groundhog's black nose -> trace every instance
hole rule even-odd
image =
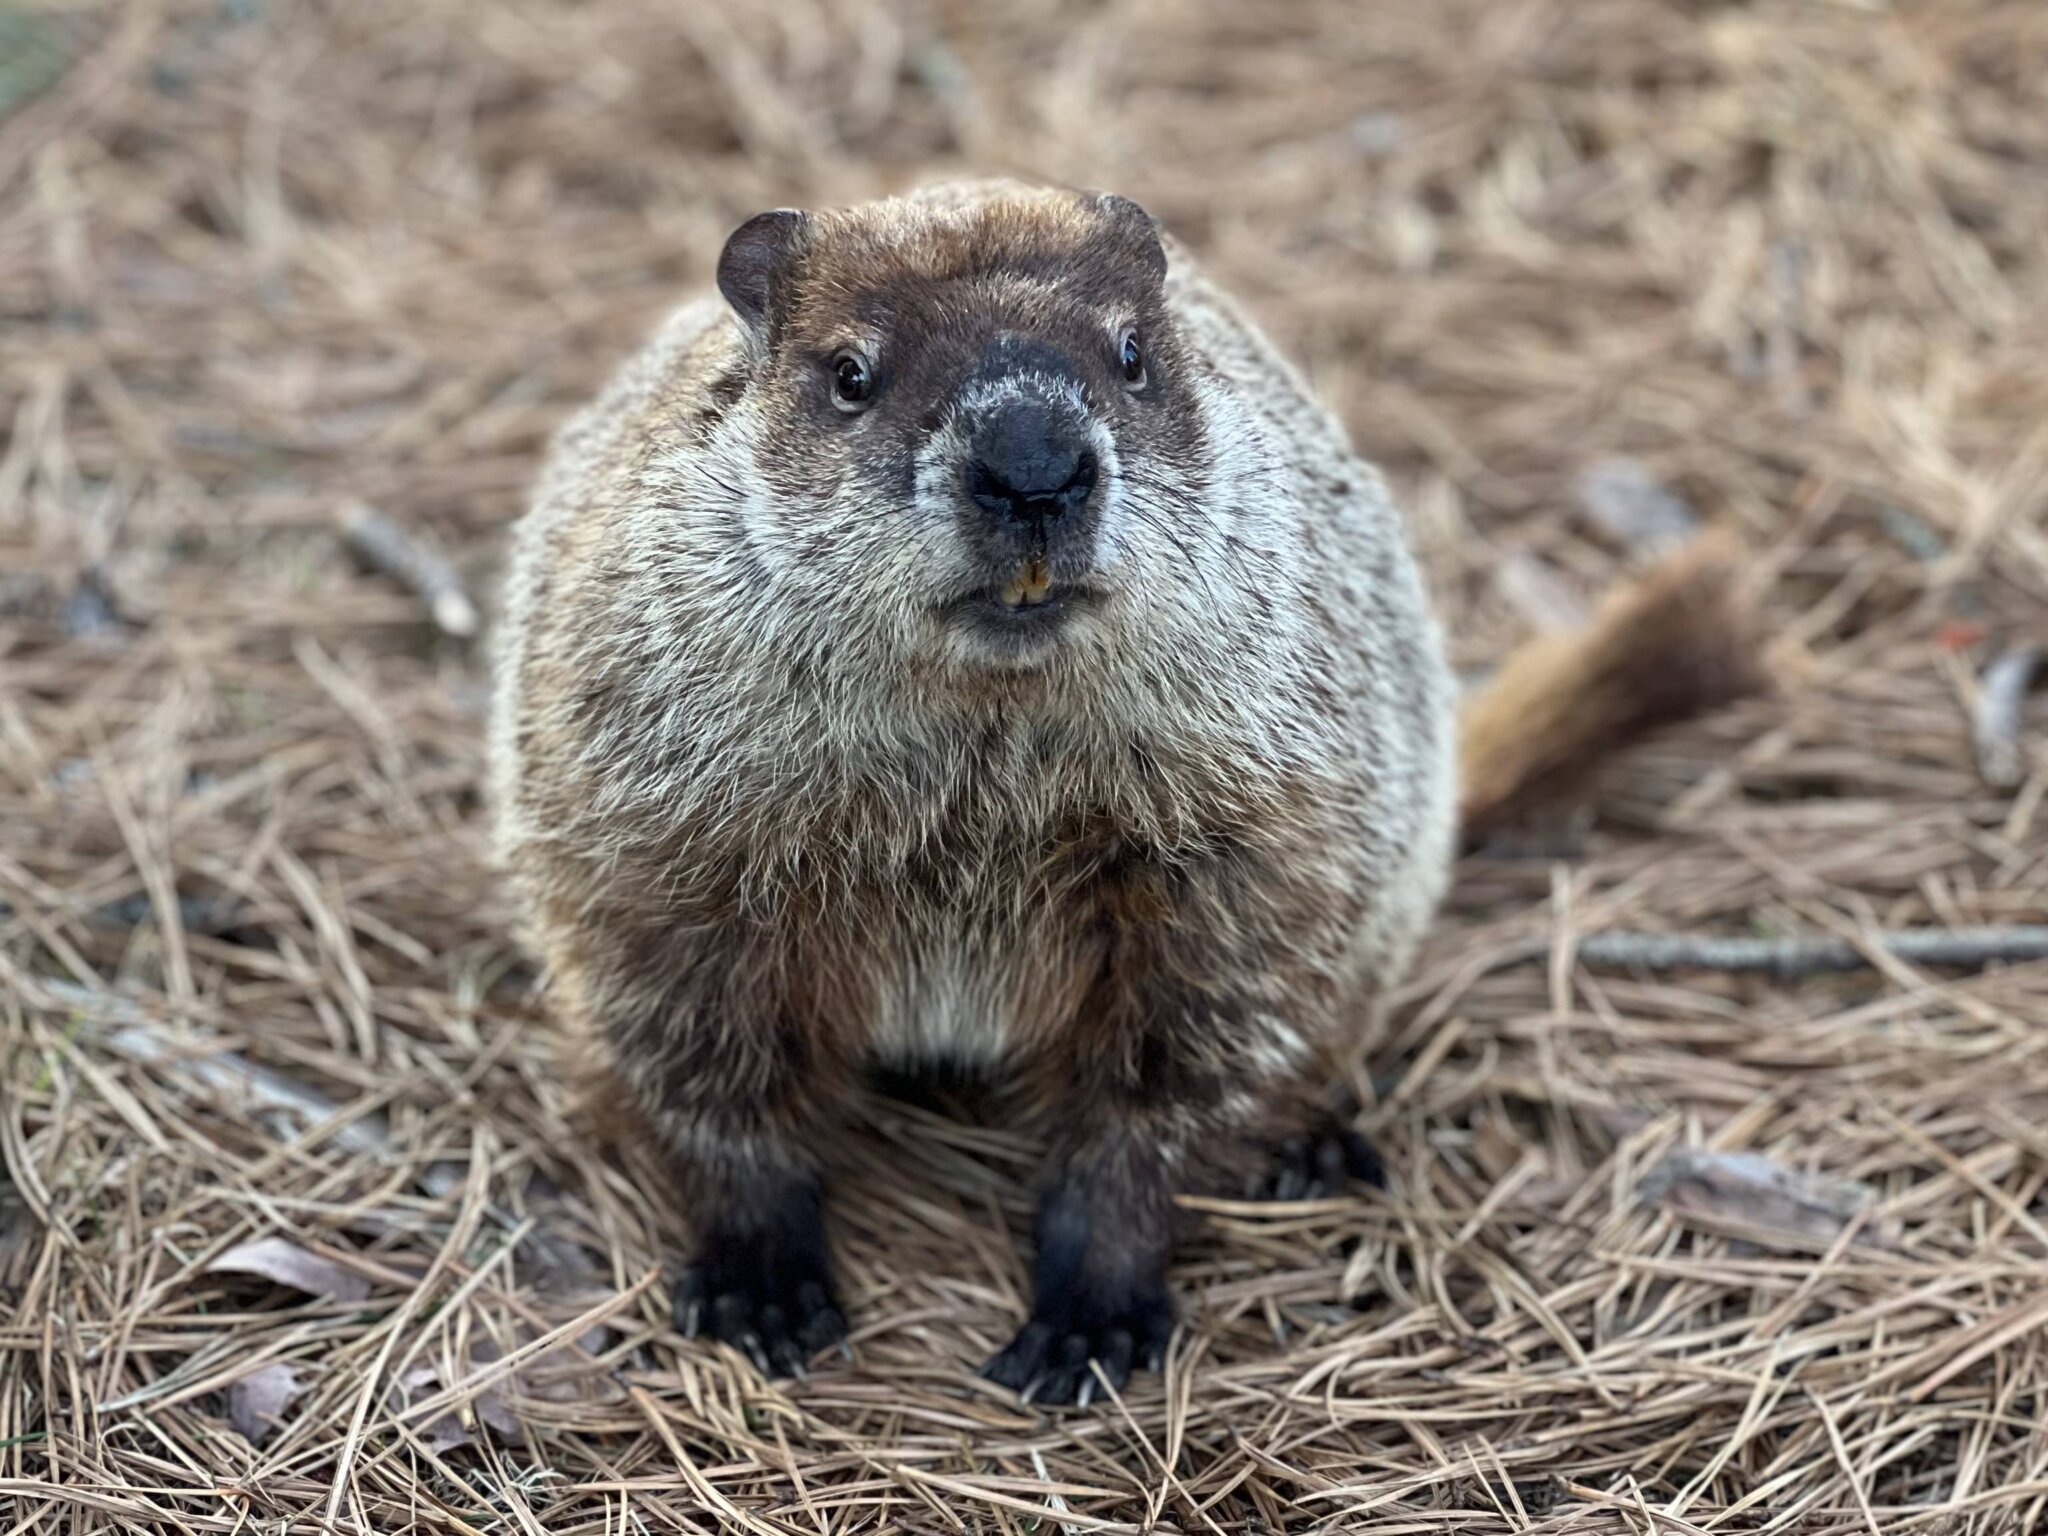
[[[1044,402],[1027,399],[1009,402],[983,420],[971,437],[965,486],[971,500],[989,512],[1024,521],[1047,521],[1082,506],[1092,492],[1098,468],[1082,427],[1070,415]]]

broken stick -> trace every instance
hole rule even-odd
[[[1595,968],[1664,971],[1687,969],[1768,973],[1782,979],[1855,970],[1873,965],[1868,950],[1846,939],[1817,936],[1775,938],[1606,931],[1587,934],[1578,940],[1574,950],[1577,960]],[[1978,969],[1994,964],[2048,959],[2048,925],[2019,925],[2007,927],[1902,930],[1871,935],[1871,944],[1901,960],[1922,965]]]
[[[421,543],[406,529],[382,513],[362,503],[351,503],[342,509],[338,521],[341,534],[352,550],[368,565],[403,582],[425,600],[435,624],[448,634],[463,639],[476,634],[480,616],[453,564]]]

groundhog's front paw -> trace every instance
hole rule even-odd
[[[675,1313],[678,1328],[688,1338],[706,1332],[746,1353],[765,1376],[803,1376],[808,1359],[845,1338],[847,1324],[835,1298],[820,1232],[814,1241],[790,1245],[787,1234],[713,1234],[707,1237],[700,1260],[684,1272],[676,1292]]]
[[[1159,1370],[1175,1323],[1171,1299],[1162,1291],[1113,1308],[1097,1310],[1089,1321],[1082,1321],[1074,1308],[1055,1303],[1049,1310],[1044,1301],[1012,1342],[982,1368],[983,1377],[1018,1391],[1027,1402],[1087,1406],[1102,1390],[1091,1363],[1100,1365],[1103,1378],[1120,1391],[1135,1366]]]
[[[1348,1179],[1361,1181],[1377,1188],[1386,1188],[1384,1164],[1365,1137],[1332,1118],[1305,1134],[1289,1138],[1275,1149],[1272,1164],[1251,1190],[1252,1198],[1286,1201],[1321,1198],[1340,1192]]]

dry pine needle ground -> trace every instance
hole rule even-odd
[[[2048,857],[2041,698],[1997,687],[2022,734],[1988,784],[1971,745],[1980,676],[1995,656],[2048,637],[2048,9],[2035,0],[1083,0],[537,4],[533,0],[0,3],[0,1450],[0,1531],[711,1531],[2017,1532],[2043,1529],[2048,1492],[2048,966],[1934,974],[1905,961],[1803,981],[1578,967],[1568,941],[1598,928],[1857,937],[1887,927],[2040,923]],[[336,518],[365,504],[445,554],[481,598],[547,432],[759,207],[850,198],[970,167],[1113,185],[1149,203],[1254,304],[1401,487],[1468,666],[1584,608],[1677,508],[1741,530],[1799,682],[1632,756],[1562,856],[1469,858],[1436,938],[1359,1069],[1396,1190],[1286,1209],[1214,1208],[1178,1275],[1190,1323],[1170,1373],[1095,1413],[1047,1419],[970,1383],[1022,1313],[1025,1149],[1004,1133],[884,1105],[838,1209],[856,1359],[785,1390],[671,1331],[661,1270],[676,1234],[658,1175],[586,1138],[480,848],[480,650],[351,551]]]

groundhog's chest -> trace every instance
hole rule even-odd
[[[1165,919],[1187,852],[1102,811],[1066,808],[1065,814],[1035,815],[1030,804],[974,805],[975,814],[961,817],[957,800],[951,817],[900,822],[898,836],[871,840],[859,874],[824,925],[835,938],[834,967],[859,982],[845,992],[863,1016],[848,1022],[877,1058],[902,1063],[951,1061],[988,1065],[1067,1025],[1101,977],[1112,935],[1125,923]]]
[[[875,981],[869,1050],[881,1062],[902,1066],[953,1063],[985,1067],[1001,1061],[1028,1027],[1024,1016],[1034,984],[1033,966],[1020,946],[996,952],[962,932],[923,934],[921,943],[881,959]]]
[[[994,1064],[1069,1026],[1102,978],[1115,935],[1134,925],[1172,923],[1190,894],[1245,882],[1270,831],[1222,786],[1203,781],[1162,750],[1105,756],[1039,725],[984,733],[967,744],[839,776],[860,791],[810,802],[753,822],[760,835],[736,850],[748,908],[764,915],[794,942],[801,972],[833,979],[820,996],[841,1030],[884,1061]]]
[[[1101,907],[1107,882],[1087,856],[1061,857],[1059,850],[988,847],[959,856],[945,871],[907,867],[844,929],[854,965],[867,980],[862,992],[868,1017],[858,1023],[877,1059],[900,1064],[950,1062],[988,1066],[1070,1019],[1102,964]]]

